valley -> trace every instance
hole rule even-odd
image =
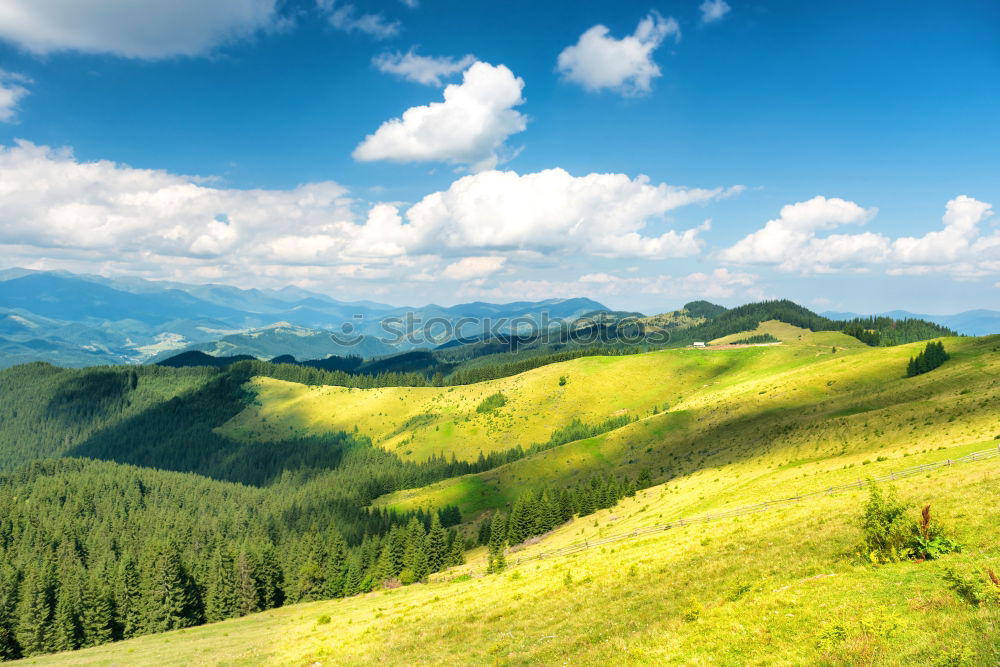
[[[418,372],[371,374],[247,360],[217,366],[61,369],[35,364],[0,371],[5,472],[0,478],[0,539],[9,564],[0,575],[0,638],[9,658],[24,652],[28,664],[58,664],[63,654],[45,655],[81,635],[72,663],[353,664],[374,662],[535,664],[565,655],[583,663],[798,662],[915,661],[929,655],[1000,655],[985,629],[999,622],[993,603],[972,607],[949,585],[952,570],[972,581],[1000,560],[991,531],[998,457],[884,482],[914,506],[928,504],[963,550],[937,561],[872,564],[856,548],[865,489],[811,494],[998,447],[1000,437],[1000,336],[938,338],[949,356],[941,367],[907,378],[907,363],[925,349],[925,341],[876,348],[840,331],[819,331],[770,317],[776,311],[801,324],[810,313],[764,304],[685,322],[682,327],[719,332],[705,349],[682,343],[654,349],[578,348],[566,357],[524,354],[520,351],[464,355],[472,365],[433,380]],[[40,584],[29,563],[52,562],[50,602],[31,607],[26,596]],[[153,592],[176,562],[176,592],[188,601],[170,613]],[[74,589],[108,600],[107,621],[92,620],[85,602],[66,602]],[[677,522],[771,501],[774,509],[691,525]],[[461,384],[448,380],[472,371],[493,378]],[[28,634],[30,618],[45,619],[41,635]],[[451,639],[465,632],[477,639],[468,647]],[[941,632],[921,631],[927,613]],[[765,344],[725,346],[737,340],[773,340]],[[887,603],[896,611],[886,618],[872,616]],[[103,622],[105,639],[87,647]],[[800,503],[775,502],[806,494]]]

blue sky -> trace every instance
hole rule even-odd
[[[991,207],[999,200],[1000,5],[984,2],[894,3],[838,2],[402,2],[149,1],[139,14],[124,0],[0,0],[0,264],[251,286],[301,285],[343,298],[409,303],[589,296],[614,307],[660,312],[701,297],[732,305],[763,297],[789,297],[819,310],[952,312],[973,307],[1000,307],[1000,229]],[[416,121],[392,124],[410,108]]]

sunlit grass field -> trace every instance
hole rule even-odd
[[[776,511],[666,531],[557,558],[516,562],[538,551],[658,523],[684,514],[776,498],[783,470],[765,464],[756,471],[757,483],[735,492],[721,481],[738,473],[728,466],[708,469],[641,492],[610,509],[565,524],[536,544],[508,556],[511,563],[505,572],[486,576],[483,550],[469,552],[469,564],[435,576],[431,582],[342,600],[302,604],[225,622],[67,654],[34,658],[27,664],[278,664],[282,665],[437,664],[535,665],[539,664],[910,665],[995,665],[1000,658],[1000,607],[972,607],[951,590],[944,578],[945,567],[985,580],[985,567],[1000,571],[1000,540],[996,540],[1000,501],[1000,467],[996,459],[938,470],[895,483],[901,497],[915,507],[930,503],[935,516],[964,547],[962,552],[924,563],[907,562],[876,568],[863,564],[855,549],[861,535],[855,519],[865,498],[864,490],[820,497]],[[874,463],[865,472],[878,473],[992,446],[995,441],[914,454],[903,459]],[[848,480],[855,474],[835,461],[801,485],[812,490]]]
[[[469,534],[483,510],[504,506],[524,491],[582,481],[597,473],[635,476],[647,469],[658,483],[609,509],[566,523],[544,537],[510,551],[507,571],[487,576],[484,548],[467,552],[467,564],[433,576],[430,582],[341,600],[296,605],[225,622],[62,655],[33,658],[27,664],[420,665],[457,664],[1000,665],[1000,607],[971,605],[949,587],[944,574],[949,567],[988,586],[986,567],[1000,573],[1000,458],[943,468],[893,483],[914,517],[925,504],[964,550],[936,561],[870,566],[859,554],[858,516],[866,491],[826,494],[768,512],[658,532],[558,557],[534,559],[541,552],[729,508],[795,496],[1000,445],[1000,337],[944,339],[952,360],[924,376],[903,378],[906,361],[924,344],[870,349],[837,334],[788,333],[781,346],[720,350],[672,350],[631,357],[579,359],[510,378],[466,387],[353,391],[270,382],[257,383],[259,404],[225,427],[232,433],[292,427],[312,432],[375,413],[359,430],[401,427],[392,423],[448,404],[469,414],[484,397],[504,390],[511,434],[524,424],[543,438],[560,412],[533,410],[524,395],[578,409],[591,418],[649,405],[638,421],[603,435],[550,449],[500,468],[385,497],[378,504],[402,508],[460,505]],[[428,452],[451,445],[468,457],[469,441],[426,435]]]
[[[833,344],[844,357],[865,348],[855,339],[836,333],[815,334],[783,324],[779,335],[790,343],[775,349],[753,348],[726,351],[674,350],[616,357],[587,357],[543,367],[512,377],[458,387],[352,389],[340,387],[313,387],[261,377],[251,384],[258,401],[220,429],[221,434],[239,440],[277,440],[353,429],[403,458],[422,461],[435,454],[471,461],[484,454],[547,441],[554,431],[576,419],[592,425],[622,414],[642,419],[718,386],[768,374],[780,369],[812,364],[830,355]],[[477,411],[484,399],[500,392],[507,404],[488,412]]]
[[[800,343],[779,346],[707,351],[685,350],[662,352],[728,366],[707,382],[672,397],[670,410],[592,439],[571,443],[487,472],[446,480],[425,488],[403,491],[380,499],[377,504],[405,509],[456,504],[466,517],[513,501],[519,493],[548,485],[558,488],[604,473],[635,478],[645,470],[657,481],[725,465],[730,472],[717,483],[735,494],[759,482],[778,491],[795,490],[832,465],[855,467],[854,475],[866,475],[865,465],[882,457],[901,459],[908,454],[991,439],[1000,434],[1000,337],[944,339],[952,360],[929,374],[905,379],[905,363],[923,347],[922,343],[889,348],[840,349],[834,354],[830,342],[837,334],[807,334]]]

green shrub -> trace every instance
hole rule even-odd
[[[905,559],[932,560],[946,554],[961,551],[961,545],[945,535],[940,525],[931,519],[931,506],[923,507],[919,521],[914,522],[907,517],[908,506],[896,499],[894,487],[888,487],[885,493],[874,483],[869,488],[870,495],[860,518],[860,523],[864,536],[860,551],[863,558],[875,565],[900,561]]]
[[[316,623],[318,625],[322,625],[331,623],[331,617],[325,614],[318,617]]]
[[[480,403],[476,409],[477,413],[487,414],[497,410],[507,404],[507,397],[501,392],[497,392],[487,397]]]
[[[906,516],[907,506],[898,500],[893,487],[888,487],[885,493],[873,482],[869,488],[869,498],[864,507],[859,521],[863,534],[863,540],[860,546],[860,552],[863,558],[875,565],[890,562],[898,562],[910,556],[908,545],[912,536],[912,525]]]
[[[682,618],[688,622],[693,622],[699,619],[703,611],[703,607],[697,599],[692,596],[689,600],[689,605],[682,611]]]
[[[817,638],[817,647],[823,651],[830,651],[847,638],[848,632],[846,625],[840,621],[829,623],[823,627]]]
[[[727,598],[730,602],[735,602],[741,598],[752,589],[752,584],[742,580],[733,586],[728,593]]]

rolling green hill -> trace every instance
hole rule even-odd
[[[884,449],[905,447],[911,443],[944,446],[984,440],[1000,434],[1000,338],[945,339],[954,361],[918,378],[905,378],[906,361],[923,345],[915,344],[893,348],[841,348],[846,337],[834,333],[806,334],[799,343],[735,349],[667,351],[648,355],[671,355],[703,365],[709,373],[687,386],[664,386],[661,395],[670,409],[609,433],[549,450],[491,471],[443,481],[425,489],[407,490],[379,500],[379,506],[410,509],[446,502],[460,507],[465,517],[509,503],[524,490],[570,486],[596,474],[612,474],[634,478],[646,471],[657,481],[723,463],[752,465],[761,455],[775,455],[792,468],[806,462],[844,455],[857,465]]]
[[[906,364],[924,344],[872,348],[847,334],[763,320],[734,335],[773,334],[779,345],[716,349],[663,349],[644,353],[576,357],[473,384],[430,386],[424,375],[359,375],[291,365],[244,361],[221,368],[104,368],[68,370],[37,364],[0,372],[3,467],[0,488],[0,656],[13,657],[181,628],[195,638],[170,651],[159,636],[71,655],[73,660],[128,661],[120,651],[136,651],[140,662],[199,662],[241,662],[354,664],[387,659],[380,641],[406,662],[462,662],[453,643],[434,634],[436,626],[498,634],[508,614],[540,627],[551,624],[551,648],[582,662],[615,662],[588,628],[614,604],[588,587],[598,580],[635,598],[635,629],[613,623],[615,641],[638,651],[622,653],[624,662],[763,661],[766,654],[749,639],[723,655],[705,639],[731,632],[727,603],[734,583],[718,557],[754,543],[771,559],[749,562],[755,610],[778,608],[794,615],[771,643],[787,663],[855,660],[867,626],[829,630],[841,643],[822,649],[786,635],[804,631],[827,604],[849,619],[865,610],[851,591],[869,586],[888,599],[894,586],[850,552],[860,500],[833,496],[762,518],[674,534],[516,566],[518,574],[484,577],[486,521],[533,502],[551,512],[520,535],[556,529],[508,552],[509,561],[578,541],[735,506],[807,492],[991,446],[1000,432],[1000,338],[943,338],[950,360],[929,372],[907,379]],[[910,479],[909,498],[954,509],[964,499],[971,509],[947,515],[968,550],[949,559],[968,573],[997,558],[983,532],[993,487],[967,468]],[[948,641],[978,657],[993,649],[975,633],[993,612],[965,612],[935,566],[900,565],[917,588],[948,596]],[[500,637],[471,649],[477,659],[530,663],[549,659],[548,647]],[[793,608],[780,590],[832,567],[839,574],[829,597]],[[574,621],[544,599],[555,590],[586,593],[593,606]],[[631,580],[652,562],[685,572],[663,576],[665,592],[647,591]],[[905,648],[914,660],[936,649],[936,643],[911,626]],[[393,595],[404,601],[407,631],[400,633],[380,601]],[[190,626],[297,602],[307,602],[220,626]],[[462,621],[461,607],[485,609],[468,597],[481,596],[495,611]],[[795,548],[801,525],[819,527],[805,549]],[[680,643],[664,645],[649,628],[670,629]],[[898,641],[887,635],[874,644],[889,657]],[[392,586],[429,577],[431,583],[394,592]],[[320,618],[325,613],[342,632],[332,639]],[[916,617],[911,604],[899,617],[908,628]],[[262,640],[255,632],[276,633],[281,641]],[[347,596],[341,603],[308,601]]]

